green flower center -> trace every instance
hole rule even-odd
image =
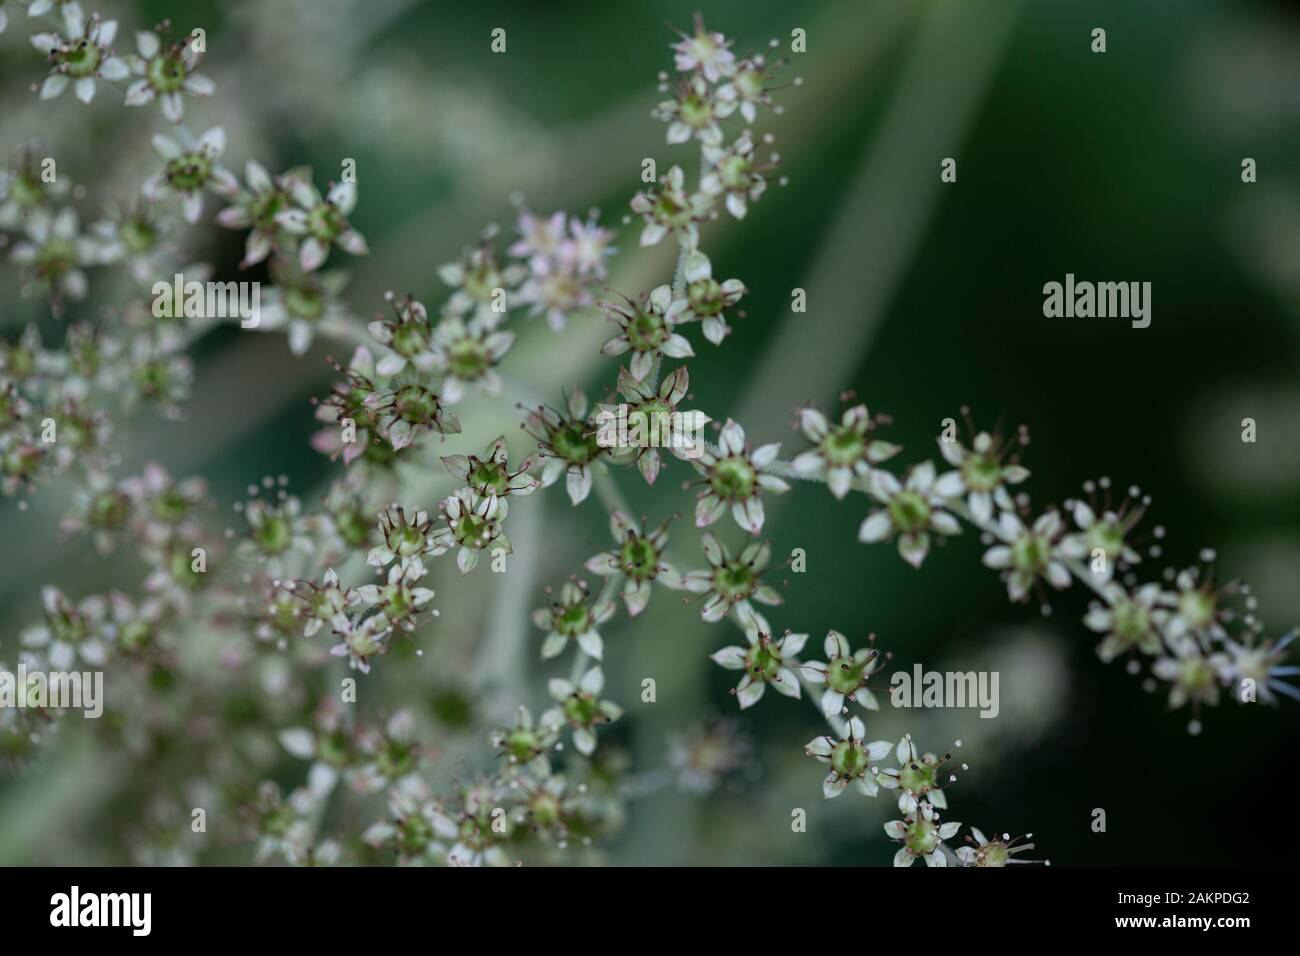
[[[24,172],[15,177],[12,186],[12,194],[19,205],[28,208],[41,205],[45,198],[42,182],[36,174]]]
[[[145,253],[152,249],[157,239],[157,233],[154,227],[146,220],[139,218],[125,219],[121,224],[119,232],[122,243],[131,254],[138,255]]]
[[[712,120],[712,109],[709,101],[695,92],[690,92],[680,101],[679,110],[682,121],[693,128],[700,129],[708,126]]]
[[[75,249],[71,241],[55,238],[51,238],[41,246],[37,254],[36,266],[40,275],[50,280],[55,280],[61,277],[71,270],[75,263]]]
[[[423,325],[416,321],[404,321],[393,330],[391,346],[397,353],[409,358],[425,350],[427,346],[427,337]]]
[[[1178,609],[1179,614],[1188,624],[1192,629],[1197,630],[1207,627],[1213,622],[1216,605],[1216,600],[1214,594],[1199,590],[1183,591],[1179,598]]]
[[[752,165],[748,159],[742,156],[732,155],[723,160],[719,167],[719,174],[725,188],[730,191],[744,191],[750,188],[752,177]]]
[[[835,745],[831,753],[831,767],[842,777],[855,778],[861,776],[867,768],[869,761],[868,754],[860,742],[852,740],[843,740]]]
[[[620,564],[625,573],[631,578],[638,580],[653,579],[657,572],[659,552],[650,541],[640,536],[632,536],[625,540],[620,550]]]
[[[757,480],[757,473],[747,458],[740,455],[732,455],[718,461],[710,471],[709,481],[712,492],[724,500],[733,501],[748,498],[754,493]]]
[[[397,827],[397,832],[395,840],[397,849],[402,856],[407,857],[417,856],[425,851],[432,840],[434,835],[432,824],[421,815],[417,814],[404,819]]]
[[[256,542],[262,551],[269,554],[277,554],[287,550],[292,540],[292,531],[289,521],[282,515],[275,514],[267,517],[261,525],[254,532]]]
[[[211,159],[203,152],[198,150],[176,157],[168,162],[165,171],[165,176],[172,187],[181,192],[194,192],[200,190],[208,181],[211,175],[213,166]]]
[[[172,552],[169,562],[169,574],[177,584],[192,590],[197,589],[203,585],[206,575],[194,569],[193,563],[194,559],[189,550],[177,549]]]
[[[567,421],[554,432],[551,443],[558,456],[574,464],[584,464],[593,460],[600,453],[601,448],[594,433],[590,433],[586,422]]]
[[[989,493],[999,486],[1002,476],[1002,468],[995,456],[984,454],[972,454],[962,463],[961,472],[965,485],[973,491]]]
[[[900,770],[899,781],[901,790],[909,791],[918,796],[936,789],[935,778],[936,766],[917,760],[910,762]]]
[[[1113,632],[1127,644],[1135,644],[1142,640],[1150,631],[1150,614],[1145,607],[1132,600],[1122,600],[1113,608]]]
[[[486,262],[466,270],[464,288],[466,293],[472,298],[478,301],[486,302],[492,299],[494,291],[501,286],[500,274],[496,268]]]
[[[590,610],[584,603],[557,608],[553,613],[553,627],[556,632],[571,638],[576,637],[590,630],[593,622]]]
[[[691,220],[690,208],[682,201],[665,190],[659,193],[655,200],[653,207],[654,216],[659,222],[675,228],[687,225]]]
[[[763,74],[754,68],[746,68],[739,71],[734,78],[734,83],[743,99],[755,99],[762,94],[765,82]]]
[[[463,515],[453,528],[456,539],[464,546],[478,551],[488,546],[495,536],[494,522],[487,518],[470,513]]]
[[[1043,536],[1032,532],[1028,532],[1019,536],[1012,545],[1012,560],[1014,568],[1018,571],[1030,575],[1042,574],[1049,562],[1051,553],[1051,543]]]
[[[827,462],[833,467],[851,466],[864,457],[866,444],[862,435],[851,427],[842,425],[829,432],[822,440],[820,448]]]
[[[343,233],[346,227],[346,220],[337,208],[329,202],[324,202],[313,207],[308,214],[308,229],[311,234],[326,243],[332,242]]]
[[[1124,536],[1122,528],[1115,522],[1107,520],[1097,522],[1088,529],[1087,536],[1087,543],[1090,553],[1100,550],[1106,559],[1112,561],[1121,554],[1124,546]]]
[[[562,705],[565,715],[574,726],[588,727],[595,723],[600,714],[599,703],[593,695],[579,691],[569,696]]]
[[[713,577],[714,590],[727,601],[733,603],[746,599],[753,594],[757,586],[757,575],[749,565],[736,560],[721,566],[715,570]]]
[[[892,522],[897,529],[904,533],[915,533],[923,530],[928,526],[932,512],[932,508],[922,495],[914,490],[904,489],[893,497],[887,507]]]
[[[377,768],[386,779],[395,780],[405,776],[413,771],[416,765],[416,751],[413,745],[399,741],[387,740],[377,756],[376,761]]]
[[[704,316],[715,316],[721,313],[726,303],[726,298],[720,283],[711,277],[706,277],[690,283],[687,291],[689,307],[694,314]]]
[[[90,524],[96,528],[109,529],[120,527],[125,521],[130,511],[130,500],[124,493],[110,491],[101,493],[94,498],[90,505],[88,519]]]
[[[409,525],[402,525],[393,529],[387,536],[387,543],[390,550],[400,557],[409,557],[421,553],[425,546],[425,535],[419,528]]]
[[[832,657],[827,665],[826,683],[830,688],[838,693],[848,695],[860,688],[863,682],[863,674],[867,662],[858,662],[848,657]]]
[[[476,338],[466,337],[452,343],[448,350],[448,362],[451,373],[459,379],[470,381],[480,378],[488,371],[491,363],[486,345]]]
[[[321,292],[311,287],[291,286],[285,290],[283,302],[288,312],[296,318],[311,321],[319,319],[325,310],[325,298]]]
[[[938,828],[931,822],[919,816],[914,822],[906,828],[904,844],[916,856],[924,856],[936,850],[940,842],[938,834]]]
[[[341,538],[349,545],[354,548],[359,548],[369,542],[372,528],[371,522],[358,510],[347,510],[333,514],[336,529]]]
[[[517,729],[508,734],[502,743],[507,753],[520,761],[530,761],[536,756],[539,750],[538,738],[532,730]]]
[[[669,331],[663,317],[647,310],[639,309],[628,323],[626,333],[632,348],[637,351],[651,351],[659,348],[669,335]]]
[[[746,654],[746,670],[754,681],[762,681],[766,682],[774,680],[780,672],[782,665],[782,659],[779,653],[769,641],[762,641],[751,646]]]
[[[154,56],[147,62],[146,75],[149,84],[158,92],[166,94],[179,91],[182,87],[187,75],[186,67],[177,50]]]
[[[121,647],[129,652],[140,652],[149,646],[153,639],[153,632],[151,626],[146,622],[137,620],[130,622],[123,626],[119,633],[119,643]]]
[[[67,74],[75,78],[84,78],[93,75],[100,65],[101,53],[97,45],[82,39],[74,42],[66,49],[58,53],[56,57],[57,62],[64,67]]]
[[[440,403],[435,393],[420,385],[410,384],[399,389],[395,396],[395,410],[401,419],[412,424],[428,424],[434,421],[440,411]]]

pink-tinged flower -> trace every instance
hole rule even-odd
[[[777,166],[776,154],[766,163],[759,163],[754,157],[755,143],[746,129],[733,143],[724,148],[706,144],[702,149],[703,156],[710,165],[710,170],[701,177],[700,192],[711,200],[723,195],[726,208],[736,220],[743,219],[747,213],[749,204],[758,200],[767,188],[765,174]]]
[[[667,140],[668,144],[682,144],[694,137],[704,144],[719,145],[722,141],[722,133],[717,121],[724,119],[737,108],[734,100],[721,98],[700,75],[693,75],[678,84],[674,98],[659,103],[652,114],[658,120],[668,123]]]
[[[332,184],[324,198],[308,178],[294,178],[286,181],[290,197],[297,206],[281,210],[275,215],[274,221],[287,232],[300,238],[299,261],[303,269],[309,272],[319,268],[325,261],[332,246],[354,255],[366,255],[370,251],[363,235],[352,227],[347,218],[357,204],[357,187],[354,181]]]
[[[670,45],[674,52],[674,63],[677,70],[682,72],[698,70],[709,82],[714,83],[735,72],[735,57],[729,48],[732,44],[723,34],[706,30],[702,16],[697,13],[694,19],[695,31],[693,35],[674,29],[682,39],[678,42]]]
[[[34,48],[46,55],[51,65],[51,72],[40,89],[40,99],[46,100],[58,97],[72,83],[76,97],[84,103],[90,103],[96,94],[96,78],[114,82],[126,79],[130,74],[127,64],[110,51],[117,31],[117,21],[102,21],[96,13],[86,19],[77,3],[66,3],[63,8],[64,33],[43,33],[32,36],[31,41]]]
[[[783,59],[769,64],[763,55],[756,55],[738,62],[732,75],[728,81],[717,88],[716,95],[720,100],[737,106],[746,123],[752,124],[756,119],[758,106],[770,108],[776,113],[781,113],[781,107],[774,106],[771,91],[774,87],[769,86],[776,72],[788,62]],[[802,81],[795,77],[794,84],[799,85]]]
[[[258,162],[249,159],[245,168],[246,186],[238,190],[232,198],[232,204],[216,216],[217,224],[225,228],[251,230],[245,244],[245,254],[239,268],[246,268],[264,260],[276,246],[277,232],[281,227],[275,218],[291,204],[291,182],[308,174],[304,169],[274,177]]]
[[[675,164],[668,170],[658,188],[636,194],[630,202],[632,210],[643,217],[645,224],[639,240],[641,246],[653,246],[669,233],[677,235],[693,248],[698,242],[698,223],[704,219],[712,205],[712,198],[703,192],[688,195],[685,190],[684,172]]]

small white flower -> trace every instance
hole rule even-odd
[[[874,764],[889,754],[894,746],[888,741],[865,742],[865,727],[863,721],[855,716],[846,722],[843,737],[838,741],[829,736],[815,737],[805,748],[806,754],[831,767],[823,783],[824,799],[833,799],[845,791],[851,782],[862,795],[873,797],[877,795],[879,787],[874,777]]]
[[[957,519],[943,509],[944,500],[935,489],[935,471],[933,463],[926,461],[913,466],[902,484],[889,472],[874,469],[869,473],[874,496],[886,506],[870,514],[860,525],[858,538],[865,543],[875,543],[898,535],[898,550],[901,558],[918,569],[929,552],[932,531],[947,536],[959,534],[961,529]]]
[[[962,824],[955,822],[941,823],[934,807],[924,801],[902,819],[884,824],[884,830],[890,838],[903,844],[895,855],[893,863],[897,867],[909,867],[920,857],[929,867],[947,867],[947,860],[943,848],[943,841],[956,835]]]

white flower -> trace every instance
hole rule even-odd
[[[357,204],[357,187],[355,181],[333,184],[324,198],[310,181],[300,178],[286,179],[287,190],[296,207],[284,209],[275,215],[274,221],[289,233],[300,237],[298,260],[304,271],[314,271],[324,263],[332,246],[354,255],[366,255],[370,251],[363,235],[352,227],[347,218]]]
[[[873,493],[886,507],[870,514],[860,525],[858,538],[865,543],[875,543],[898,535],[898,550],[901,558],[918,569],[929,552],[932,531],[947,536],[959,534],[961,529],[957,519],[941,508],[945,502],[935,489],[935,471],[933,463],[926,461],[913,466],[902,484],[890,472],[875,470],[869,472]]]
[[[797,456],[791,464],[798,473],[812,477],[824,477],[828,488],[837,499],[843,499],[848,493],[855,478],[864,479],[871,475],[873,466],[884,462],[895,456],[902,449],[898,445],[869,437],[875,425],[864,404],[847,407],[837,425],[831,425],[824,414],[810,405],[799,410],[799,423],[803,434],[817,446]]]
[[[1004,462],[1006,455],[1015,445],[1011,442],[1000,443],[987,432],[981,432],[975,436],[970,450],[955,440],[947,441],[940,437],[938,442],[941,455],[955,470],[940,475],[936,481],[936,492],[945,498],[958,498],[966,495],[966,503],[975,522],[983,527],[993,518],[995,504],[1001,511],[1014,511],[1014,504],[1008,491],[1008,486],[1020,483],[1029,477],[1029,471],[1014,461]]]
[[[853,652],[845,636],[833,629],[828,631],[823,645],[828,661],[809,661],[801,665],[801,674],[811,683],[823,683],[827,685],[821,700],[822,713],[828,717],[839,715],[844,707],[846,698],[870,710],[878,709],[878,702],[866,685],[869,678],[883,668],[885,662],[873,646]],[[868,639],[874,642],[875,634]]]
[[[706,31],[701,14],[696,13],[694,22],[695,32],[691,36],[680,30],[675,31],[682,37],[680,42],[673,44],[675,68],[681,72],[699,70],[709,82],[715,83],[734,72],[736,58],[729,48],[731,42],[720,33]]]
[[[766,190],[767,184],[763,173],[775,168],[775,153],[771,162],[762,164],[756,162],[754,156],[755,145],[750,133],[747,129],[727,148],[706,144],[701,151],[710,168],[700,179],[700,192],[708,197],[725,196],[725,206],[735,219],[744,219],[751,202],[757,201]]]
[[[734,612],[736,619],[751,636],[755,633],[770,634],[770,628],[766,619],[750,605],[751,600],[771,606],[783,603],[780,593],[760,579],[770,560],[771,552],[770,542],[752,540],[735,556],[709,532],[700,539],[710,568],[690,572],[684,577],[687,590],[708,595],[700,611],[704,621],[714,622],[721,620]]]
[[[1112,582],[1104,588],[1105,604],[1095,604],[1084,618],[1084,624],[1091,630],[1106,636],[1097,648],[1098,657],[1107,662],[1122,654],[1136,650],[1148,655],[1160,654],[1165,649],[1160,633],[1160,625],[1167,616],[1156,607],[1162,591],[1158,584],[1151,583],[1141,586],[1130,595],[1125,589],[1116,583]]]
[[[1075,541],[1063,540],[1064,524],[1058,512],[1049,509],[1027,528],[1013,512],[1001,512],[996,529],[1002,543],[992,546],[983,556],[985,566],[1004,572],[1010,598],[1014,601],[1025,601],[1038,580],[1045,579],[1057,590],[1070,586],[1071,578],[1066,561],[1082,557],[1083,553]]]
[[[125,100],[126,106],[141,106],[159,98],[164,118],[173,123],[180,123],[184,112],[183,93],[199,96],[210,96],[216,88],[210,78],[196,71],[201,55],[195,48],[195,37],[187,36],[179,42],[165,46],[159,33],[155,31],[138,31],[135,35],[138,56],[131,59],[130,70],[139,78],[127,88]]]
[[[675,326],[686,305],[683,300],[673,301],[671,286],[661,284],[638,301],[624,298],[624,303],[608,302],[599,303],[609,320],[619,327],[619,334],[605,342],[601,349],[602,354],[616,356],[632,350],[633,354],[629,367],[630,374],[637,380],[645,379],[659,357],[686,358],[695,354],[688,340],[675,331]]]
[[[664,176],[657,189],[637,193],[630,202],[631,209],[643,217],[645,224],[639,240],[641,246],[654,246],[669,232],[680,235],[692,249],[696,246],[698,239],[697,223],[703,219],[713,200],[703,192],[688,195],[685,190],[684,174],[680,166],[674,164]]]
[[[902,820],[895,820],[884,824],[884,830],[890,838],[903,844],[895,855],[893,863],[897,867],[908,867],[921,857],[929,867],[947,867],[947,860],[942,847],[943,841],[956,835],[962,824],[954,822],[941,823],[934,807],[927,803],[922,803]]]
[[[46,55],[51,65],[51,72],[40,89],[40,99],[46,100],[58,97],[72,83],[76,97],[84,103],[90,103],[96,95],[96,78],[115,82],[127,78],[130,72],[125,62],[110,52],[117,30],[117,21],[101,21],[97,13],[86,19],[77,3],[66,3],[63,9],[65,34],[41,33],[31,37],[32,46]]]
[[[219,195],[230,198],[238,194],[239,184],[237,178],[217,162],[224,151],[226,143],[225,131],[220,127],[212,127],[196,139],[186,127],[179,127],[176,140],[159,134],[155,135],[152,140],[155,150],[164,162],[163,170],[146,182],[143,191],[146,198],[153,198],[162,192],[169,191],[181,196],[184,219],[192,224],[197,222],[203,210],[203,188],[210,188]]]
[[[873,770],[874,763],[887,756],[894,746],[888,741],[865,742],[865,727],[863,721],[855,716],[846,722],[843,738],[838,741],[829,736],[815,737],[805,748],[806,754],[831,767],[823,783],[824,799],[832,799],[839,796],[852,783],[861,794],[872,797],[876,796],[879,789]]]
[[[774,640],[767,634],[748,628],[746,634],[748,646],[728,646],[710,655],[713,661],[725,669],[745,671],[734,692],[742,709],[746,709],[760,701],[769,683],[778,693],[797,699],[801,697],[801,690],[797,674],[793,668],[798,666],[796,655],[804,648],[808,634],[795,634],[788,632],[779,640]]]
[[[604,676],[599,666],[594,666],[584,674],[576,687],[566,679],[553,679],[548,682],[548,692],[560,705],[545,712],[540,719],[542,726],[552,728],[567,725],[572,727],[575,747],[582,754],[588,756],[594,752],[596,744],[595,727],[612,722],[622,717],[623,709],[611,701],[599,699],[604,686]]]
[[[705,489],[699,494],[695,511],[696,527],[706,527],[714,523],[729,509],[736,523],[751,534],[759,534],[765,519],[765,511],[760,495],[762,491],[781,493],[790,490],[787,482],[768,471],[779,453],[780,443],[765,444],[755,449],[749,449],[743,428],[729,418],[720,432],[718,446],[708,446],[692,463],[705,479]]]
[[[723,312],[738,303],[747,290],[739,279],[729,279],[719,282],[713,278],[711,261],[702,251],[694,250],[687,257],[683,266],[683,276],[686,282],[686,299],[674,304],[678,309],[677,321],[682,323],[701,321],[704,337],[715,345],[719,345],[731,331]]]

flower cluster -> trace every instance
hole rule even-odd
[[[735,52],[731,40],[697,22],[672,45],[675,71],[655,112],[670,146],[699,143],[699,170],[675,163],[630,202],[642,247],[678,239],[672,279],[596,302],[619,236],[595,214],[537,213],[521,204],[512,242],[492,227],[436,275],[447,291],[441,303],[387,293],[387,311],[362,324],[346,302],[345,256],[366,256],[369,244],[353,222],[360,196],[353,167],[323,186],[301,165],[276,173],[250,159],[239,177],[224,166],[225,128],[179,125],[214,85],[201,71],[202,31],[172,41],[169,23],[135,34],[135,54],[114,54],[115,23],[84,15],[76,0],[35,0],[28,13],[53,25],[32,42],[50,61],[39,95],[93,98],[99,82],[127,81],[126,106],[158,102],[166,130],[151,140],[161,162],[136,195],[96,220],[77,206],[84,196],[30,147],[0,172],[0,227],[29,294],[48,297],[55,313],[87,296],[95,270],[121,270],[124,301],[101,320],[68,322],[62,344],[50,348],[34,325],[0,347],[0,487],[21,496],[56,473],[75,479],[61,532],[139,557],[145,569],[138,593],[67,594],[52,585],[41,590],[41,619],[20,631],[20,662],[30,668],[102,667],[121,717],[95,729],[145,781],[158,755],[173,755],[213,818],[212,846],[245,839],[257,861],[476,865],[572,859],[618,831],[630,800],[665,784],[707,793],[747,769],[753,753],[734,719],[694,728],[675,739],[661,772],[632,778],[618,740],[624,722],[614,618],[639,618],[673,591],[695,601],[704,622],[732,621],[741,636],[711,659],[740,675],[733,692],[742,710],[779,696],[810,701],[830,729],[804,749],[824,767],[823,797],[897,790],[900,819],[885,825],[900,864],[1003,866],[1034,845],[970,829],[969,847],[947,848],[961,824],[943,821],[952,761],[902,741],[869,740],[864,716],[878,707],[871,684],[888,655],[830,630],[818,661],[803,658],[809,634],[775,630],[766,615],[784,601],[769,573],[766,506],[798,480],[823,482],[838,501],[866,495],[861,541],[894,540],[902,558],[917,569],[966,524],[976,529],[1015,602],[1084,583],[1098,596],[1085,618],[1104,658],[1147,659],[1175,705],[1214,705],[1222,693],[1295,696],[1284,657],[1291,637],[1267,643],[1244,585],[1218,584],[1210,551],[1196,567],[1139,584],[1135,570],[1160,553],[1139,530],[1150,502],[1135,489],[1117,502],[1104,478],[1058,508],[1031,509],[1019,453],[1028,440],[975,431],[967,444],[945,427],[938,457],[892,470],[902,448],[877,434],[890,420],[852,402],[836,420],[809,406],[796,413],[807,446],[785,461],[780,443],[753,441],[739,422],[723,416],[710,439],[686,444],[648,440],[664,427],[701,431],[712,419],[693,409],[686,366],[700,340],[725,344],[747,287],[713,265],[700,240],[714,218],[746,219],[772,183],[771,135],[753,131],[761,114],[779,112],[773,94],[781,62]],[[190,229],[202,220],[208,193],[224,201],[215,223],[242,233],[242,268],[264,268],[269,278],[256,327],[283,334],[296,355],[320,337],[347,348],[328,393],[315,401],[313,448],[344,466],[316,503],[291,492],[283,475],[252,483],[229,528],[216,525],[206,482],[174,479],[158,464],[127,475],[112,448],[123,412],[149,403],[177,417],[192,382],[187,349],[213,323],[171,279],[208,281],[214,269],[185,255]],[[448,627],[433,628],[435,591],[486,589],[523,543],[522,518],[546,496],[576,507],[594,498],[608,514],[611,540],[533,610],[535,654],[548,669],[569,654],[538,715],[517,699],[521,659],[494,635],[482,639],[471,677]],[[601,352],[620,363],[594,404],[581,388],[522,412],[525,453],[500,436],[466,454],[442,454],[468,395],[502,396],[519,318],[544,316],[551,330],[595,318],[597,304],[615,328]],[[654,483],[671,464],[663,449],[695,472],[696,503],[685,534],[698,536],[704,566],[688,571],[671,518],[633,515],[617,476]],[[429,706],[376,713],[355,705],[368,673],[437,654],[439,684],[419,690]],[[0,759],[7,767],[35,760],[63,723],[57,710],[33,699],[23,710],[0,709]],[[190,863],[208,848],[176,840],[188,827],[171,794],[156,793],[142,824],[157,831],[150,850]],[[469,777],[435,789],[464,731],[490,747]],[[619,414],[642,439],[609,441],[604,425]],[[285,759],[303,762],[302,786],[282,790]],[[523,592],[486,602],[508,616],[529,600]]]

